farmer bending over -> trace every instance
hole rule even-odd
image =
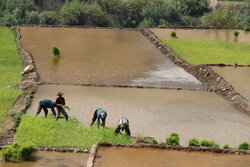
[[[57,106],[56,106],[58,111],[58,115],[56,119],[57,121],[60,117],[61,112],[62,113],[67,121],[68,121],[68,115],[66,111],[64,110],[62,106],[66,105],[65,104],[65,100],[63,96],[62,98],[63,93],[61,92],[60,91],[57,95],[58,97],[55,102]]]
[[[129,127],[129,122],[127,118],[121,117],[123,118],[120,118],[119,122],[118,120],[118,125],[115,130],[115,134],[118,135],[116,134],[121,134],[124,130],[126,134],[130,136],[131,135]]]
[[[55,113],[54,107],[58,106],[56,105],[57,104],[52,101],[53,100],[46,99],[44,99],[40,101],[39,104],[38,109],[36,115],[39,115],[42,109],[44,110],[45,116],[47,119],[48,112],[48,108],[50,108],[54,116],[56,117],[56,111]]]
[[[100,123],[100,119],[102,122],[101,126],[102,124],[103,128],[105,126],[105,122],[107,115],[107,113],[104,109],[101,108],[97,109],[96,109],[93,116],[91,126],[93,125],[96,120],[97,120],[97,125],[99,129]]]

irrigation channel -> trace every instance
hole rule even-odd
[[[154,166],[161,167],[213,167],[249,167],[250,161],[250,155],[231,155],[211,153],[192,152],[176,151],[165,150],[157,149],[151,149],[141,148],[137,149],[133,148],[128,148],[106,147],[99,147],[97,153],[97,157],[95,160],[94,167],[118,167],[116,166],[123,167],[150,167]]]
[[[171,32],[175,31],[178,37],[178,38],[189,39],[195,39],[208,40],[212,40],[226,42],[250,42],[250,32],[245,31],[241,30],[236,30],[240,32],[240,33],[239,37],[236,39],[234,38],[233,33],[235,30],[229,29],[185,29],[178,28],[180,29],[166,28],[152,28],[154,29],[149,29],[154,32],[154,34],[160,38],[170,38],[170,36]]]
[[[44,152],[40,151],[37,155],[37,159],[36,161],[15,163],[8,163],[0,161],[0,167],[49,167],[47,166],[54,167],[74,167],[85,167],[87,162],[88,157],[89,155],[85,153],[70,153],[50,152]]]
[[[95,108],[103,108],[108,111],[107,126],[115,127],[119,118],[123,116],[129,118],[132,136],[153,136],[161,143],[173,132],[180,134],[180,144],[186,146],[188,141],[192,138],[215,140],[219,145],[228,144],[233,147],[244,141],[250,141],[250,117],[237,111],[226,101],[214,93],[188,90],[203,90],[203,86],[198,80],[181,68],[174,64],[165,56],[138,31],[132,30],[73,28],[21,27],[21,41],[24,49],[31,53],[34,59],[39,76],[39,81],[45,83],[38,87],[31,106],[26,113],[34,115],[40,100],[46,98],[55,100],[57,92],[61,91],[65,92],[66,104],[72,109],[67,113],[72,117],[76,117],[84,125],[89,126]],[[101,157],[96,162],[96,167],[113,166],[143,166],[176,166],[193,166],[206,167],[210,166],[229,167],[242,167],[249,166],[250,160],[249,156],[222,155],[209,153],[194,153],[157,150],[120,148],[110,148],[106,149],[100,149],[98,153]],[[233,30],[187,30],[186,34],[201,36],[206,36],[207,40],[234,41],[231,37]],[[125,88],[112,87],[112,86],[148,86],[158,88],[176,88],[185,90],[151,89]],[[57,46],[63,52],[60,59],[52,57],[50,52],[51,46]],[[238,41],[248,42],[250,33],[239,37]],[[109,87],[89,87],[79,85],[104,85]],[[164,37],[159,34],[162,29],[153,29],[159,37]],[[182,33],[177,31],[178,36],[182,38]],[[169,29],[169,33],[163,32],[168,35],[173,30]],[[47,166],[53,164],[48,160]],[[38,159],[37,163],[43,162]],[[75,163],[80,162],[75,159]]]
[[[250,118],[246,114],[236,111],[221,97],[213,93],[197,91],[159,90],[161,89],[111,88],[88,87],[59,85],[43,85],[38,88],[33,100],[32,105],[28,111],[31,114],[35,114],[39,101],[44,98],[55,99],[58,91],[64,91],[67,104],[72,110],[68,112],[71,117],[76,117],[85,125],[89,126],[93,113],[95,109],[101,107],[107,110],[108,114],[107,121],[107,126],[115,127],[119,118],[123,116],[127,117],[130,121],[130,126],[133,137],[138,135],[155,137],[160,141],[165,141],[165,138],[173,132],[180,134],[181,142],[182,145],[187,145],[188,140],[194,137],[202,139],[216,140],[220,144],[229,144],[235,148],[241,141],[250,141],[250,135],[249,131],[250,123]]]
[[[67,84],[84,84],[107,85],[120,85],[149,86],[175,88],[194,89],[201,89],[202,85],[198,80],[181,68],[175,65],[149,42],[144,36],[137,31],[131,30],[94,29],[72,28],[61,28],[27,27],[21,27],[23,47],[33,55],[40,78],[40,82]],[[56,46],[61,49],[62,54],[61,59],[53,58],[50,53],[51,46]]]

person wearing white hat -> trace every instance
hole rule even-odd
[[[131,135],[129,126],[129,122],[127,118],[123,117],[121,118],[120,118],[118,122],[118,126],[116,127],[115,132],[116,136],[117,134],[121,134],[124,130],[126,134],[130,136]]]
[[[91,126],[93,126],[94,122],[97,121],[97,125],[99,129],[100,124],[101,120],[102,122],[101,124],[104,128],[106,119],[107,116],[107,113],[104,109],[100,108],[98,109],[96,109],[93,116]]]

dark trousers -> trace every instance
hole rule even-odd
[[[39,103],[38,109],[36,115],[39,115],[42,109],[44,110],[45,116],[46,118],[48,114],[48,110],[46,106],[45,107],[41,101]],[[55,112],[54,108],[51,108],[51,110],[54,116],[56,116],[56,112]]]
[[[66,111],[62,108],[57,108],[58,112],[58,114],[56,119],[57,121],[60,117],[61,112],[62,113],[67,121],[68,121],[68,115]]]

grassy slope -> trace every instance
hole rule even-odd
[[[72,146],[82,148],[90,148],[95,142],[100,141],[105,141],[116,144],[120,143],[121,144],[127,144],[132,143],[131,138],[125,135],[121,135],[115,136],[113,128],[104,128],[100,127],[100,129],[95,127],[89,128],[83,126],[79,123],[77,119],[71,119],[67,122],[63,120],[56,121],[52,118],[47,118],[24,115],[21,119],[21,123],[17,130],[15,141],[18,142],[23,142],[30,141],[39,146],[57,147],[64,146]]]
[[[217,64],[221,63],[234,65],[236,63],[240,65],[250,65],[250,44],[248,43],[239,43],[227,42],[223,42],[204,40],[182,39],[174,39],[170,38],[172,39],[162,39],[160,40],[164,43],[169,47],[177,54],[182,58],[192,65],[207,64]]]
[[[0,28],[0,76],[1,74],[0,81],[0,123],[2,122],[11,109],[12,107],[13,102],[14,102],[18,95],[20,95],[21,91],[16,89],[10,87],[16,84],[21,81],[21,77],[20,73],[23,67],[21,58],[19,55],[17,45],[15,40],[15,36],[10,29],[4,28]]]

